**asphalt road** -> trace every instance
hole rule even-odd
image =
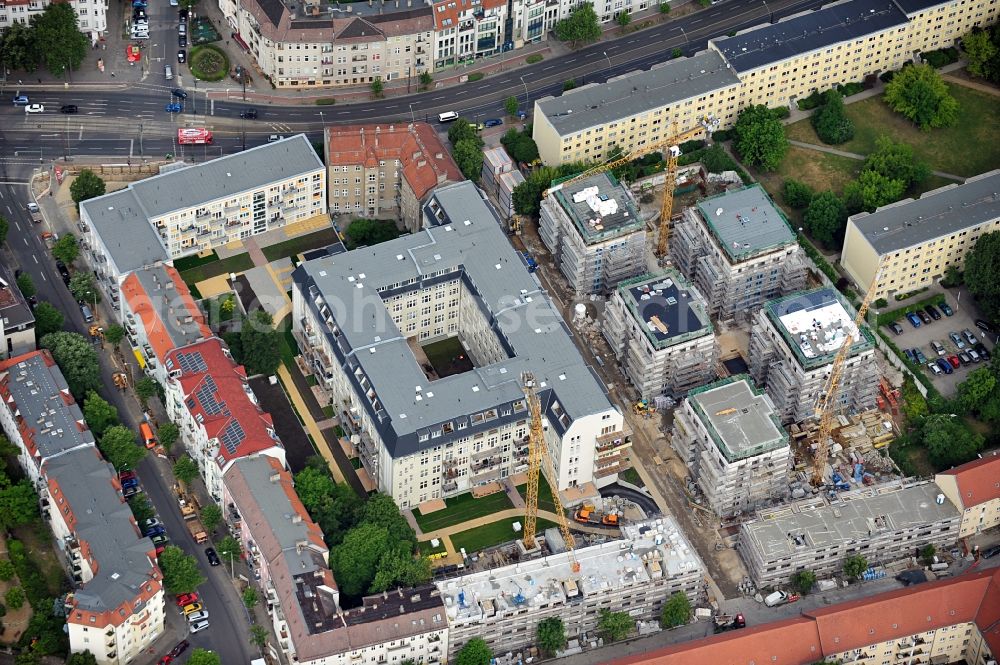
[[[226,566],[209,567],[202,546],[196,545],[187,532],[171,490],[172,480],[169,464],[153,456],[148,456],[139,464],[138,473],[143,487],[166,527],[172,543],[198,558],[207,580],[198,590],[210,615],[210,629],[186,638],[194,645],[218,652],[224,663],[246,663],[256,655],[249,643],[246,615],[239,597],[229,580]],[[32,223],[25,208],[29,195],[27,184],[0,184],[0,212],[10,223],[6,251],[13,254],[14,266],[29,274],[36,287],[38,300],[49,302],[64,314],[66,330],[86,335],[88,330],[77,305],[55,269],[54,261],[40,237],[45,225]],[[103,396],[115,406],[123,423],[136,431],[141,416],[137,402],[131,395],[113,388],[112,373],[117,370],[108,346],[98,352],[104,388]],[[168,596],[166,601],[167,627],[165,635],[181,636],[186,633],[186,624],[178,613],[172,597]],[[157,658],[173,648],[176,639],[172,637],[156,643]],[[0,165],[0,180],[5,180],[3,171]]]

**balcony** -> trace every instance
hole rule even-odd
[[[442,491],[446,493],[458,490],[457,482],[453,481],[448,481],[442,485]]]

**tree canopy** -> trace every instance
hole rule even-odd
[[[686,594],[678,591],[672,594],[664,604],[661,610],[660,621],[661,628],[671,628],[684,625],[690,620],[692,607]]]
[[[530,164],[539,157],[537,146],[531,136],[531,129],[526,127],[524,131],[519,131],[515,128],[511,128],[501,137],[501,143],[514,162],[525,164]]]
[[[567,645],[567,641],[564,624],[561,618],[553,616],[542,620],[538,624],[536,631],[536,637],[539,648],[548,655],[553,656],[559,651],[565,649]]]
[[[768,171],[773,171],[779,166],[788,149],[788,141],[781,123],[766,105],[754,105],[741,111],[731,133],[734,138],[733,146],[745,162],[750,165],[757,165]]]
[[[22,70],[33,73],[39,67],[41,56],[35,40],[35,34],[32,26],[19,22],[13,22],[0,36],[0,59],[7,68],[14,70]]]
[[[114,347],[118,345],[121,342],[125,335],[124,328],[118,324],[112,324],[105,329],[104,336],[105,340]]]
[[[857,179],[847,183],[844,188],[844,203],[849,213],[853,214],[862,211],[873,212],[878,208],[894,202],[902,198],[906,190],[906,185],[902,180],[891,178],[872,170],[862,170]]]
[[[372,246],[398,237],[399,231],[393,222],[385,220],[355,219],[345,229],[347,243],[350,249],[365,246]]]
[[[994,231],[981,235],[971,250],[966,254],[965,261],[964,281],[968,289],[974,296],[984,315],[991,321],[1000,322],[1000,232]]]
[[[601,35],[600,23],[591,3],[585,2],[574,8],[567,17],[557,22],[554,28],[557,39],[564,42],[571,42],[573,47],[598,40]]]
[[[172,422],[168,421],[159,426],[157,434],[159,442],[168,452],[180,436],[180,431],[178,426]]]
[[[451,124],[448,131],[448,138],[453,147],[463,140],[470,140],[476,143],[478,147],[482,147],[484,144],[482,139],[475,124],[462,116]]]
[[[505,110],[508,115],[512,117],[516,117],[520,108],[518,97],[513,95],[506,98],[505,103]]]
[[[190,484],[199,474],[199,470],[197,465],[191,457],[184,455],[174,464],[173,469],[174,476],[186,485]]]
[[[68,266],[73,263],[79,254],[79,247],[77,239],[73,234],[69,233],[62,235],[54,244],[51,251],[53,256]]]
[[[113,425],[106,430],[99,441],[99,448],[104,456],[116,469],[133,468],[144,458],[147,452],[145,448],[137,445],[137,438],[135,432],[123,425]]]
[[[843,564],[843,569],[844,573],[848,578],[853,579],[860,577],[863,572],[868,568],[868,563],[866,557],[859,555],[846,557]]]
[[[959,106],[957,101],[951,95],[939,72],[927,64],[906,66],[896,74],[885,88],[884,99],[888,106],[913,122],[923,131],[949,126],[957,122]]]
[[[276,371],[281,361],[279,346],[279,334],[274,327],[271,315],[263,310],[255,310],[244,322],[240,333],[242,354],[241,359],[249,374],[257,374],[270,375]]]
[[[119,423],[117,408],[105,400],[95,390],[89,390],[85,399],[83,407],[83,415],[89,427],[96,437],[101,437],[108,428]]]
[[[324,466],[320,467],[313,465],[308,466],[295,476],[295,489],[311,517],[321,528],[328,546],[333,547],[341,542],[345,533],[359,521],[362,514],[362,501],[349,486],[335,484],[328,471],[322,458],[318,458]]]
[[[908,188],[920,183],[930,175],[930,167],[915,155],[912,146],[906,143],[896,143],[886,136],[880,136],[876,141],[876,149],[868,155],[862,168],[863,171],[874,171],[888,178],[901,181]]]
[[[72,653],[66,665],[97,665],[96,657],[88,650],[82,652]]]
[[[80,271],[73,274],[69,284],[69,289],[74,298],[78,302],[92,306],[96,303],[101,301],[101,295],[99,289],[97,288],[93,274],[89,272]],[[66,238],[71,236],[64,236],[60,241]]]
[[[854,122],[845,114],[842,94],[835,89],[830,89],[823,94],[824,103],[811,117],[811,123],[819,138],[825,143],[835,145],[844,143],[852,139],[854,135]]]
[[[163,574],[163,582],[168,593],[176,595],[194,592],[205,580],[199,569],[197,559],[193,556],[187,555],[178,547],[170,545],[164,549],[159,558],[159,565]],[[193,662],[193,658],[187,662]]]
[[[37,293],[33,280],[28,273],[23,273],[16,278],[16,284],[24,297],[29,298]]]
[[[239,540],[228,534],[218,542],[216,548],[219,555],[224,561],[230,562],[239,559],[242,553],[242,548]]]
[[[966,69],[973,75],[994,83],[1000,82],[1000,24],[994,24],[986,29],[977,27],[962,37],[962,47],[968,64]]]
[[[844,231],[848,214],[844,203],[837,195],[830,191],[826,191],[813,196],[803,216],[803,225],[812,237],[825,246],[835,246]]]
[[[95,173],[88,169],[83,169],[74,179],[70,187],[70,191],[72,199],[78,206],[81,202],[104,195],[106,192],[106,186],[104,181]]]
[[[803,209],[807,207],[811,201],[814,195],[814,191],[806,184],[794,179],[789,178],[784,181],[783,188],[783,198],[788,205],[795,209]]]
[[[635,620],[626,612],[612,612],[606,609],[601,609],[598,625],[598,632],[602,634],[608,642],[618,641],[627,637],[635,627]]]
[[[455,162],[458,166],[465,178],[474,182],[478,182],[481,174],[484,156],[481,147],[476,141],[469,139],[464,139],[453,145],[452,155]]]
[[[1,474],[0,479],[0,527],[10,529],[32,523],[39,517],[39,498],[31,482],[27,479],[22,479],[13,484],[5,474]]]
[[[525,180],[514,188],[512,195],[514,209],[517,214],[534,216],[538,214],[543,193],[550,187],[552,182],[558,175],[558,170],[548,167],[541,167],[528,175]]]
[[[34,312],[36,336],[41,339],[50,334],[56,332],[61,331],[64,325],[64,317],[62,313],[52,305],[45,301],[41,301],[36,307]]]
[[[222,520],[222,510],[216,503],[209,503],[202,508],[200,512],[200,519],[207,532],[212,533]]]
[[[68,73],[72,76],[72,71],[79,70],[90,46],[88,37],[79,30],[77,15],[73,7],[66,3],[52,3],[41,13],[31,18],[31,32],[36,51],[50,73],[59,78]]]
[[[817,582],[816,574],[808,570],[800,570],[793,574],[791,578],[791,584],[798,592],[804,595],[809,593]]]
[[[925,417],[921,430],[921,437],[928,452],[930,461],[937,469],[942,470],[970,461],[984,446],[984,437],[970,428],[963,418],[945,413],[936,413]]]
[[[195,648],[187,662],[190,665],[221,665],[221,660],[219,655],[213,651],[200,648]]]
[[[473,638],[466,643],[459,651],[455,659],[455,665],[489,665],[494,655],[484,640],[480,638]]]
[[[40,339],[41,346],[50,350],[65,378],[73,395],[81,400],[90,390],[97,390],[101,385],[99,364],[96,352],[91,344],[80,334],[68,332],[51,332]]]

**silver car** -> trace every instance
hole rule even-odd
[[[192,634],[199,632],[209,627],[209,622],[206,618],[199,621],[189,624],[189,629]]]

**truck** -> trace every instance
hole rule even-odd
[[[603,514],[598,513],[594,506],[589,504],[584,504],[575,512],[574,517],[575,521],[582,523],[599,523],[608,526],[619,526],[619,516],[613,513]]]
[[[41,223],[43,219],[40,212],[39,206],[35,202],[31,202],[27,204],[27,209],[33,223]]]
[[[208,541],[208,536],[206,531],[199,519],[196,516],[186,521],[189,532],[196,543],[201,544]]]
[[[210,144],[214,141],[212,132],[204,128],[178,128],[177,133],[177,142],[182,145],[199,144]]]
[[[715,634],[721,633],[731,630],[744,628],[746,624],[744,616],[741,612],[734,615],[725,614],[715,616],[713,630]]]
[[[178,505],[184,520],[192,520],[197,518],[197,510],[199,507],[197,501],[192,497],[187,494],[185,486],[179,479],[178,482],[174,487],[177,497]]]

